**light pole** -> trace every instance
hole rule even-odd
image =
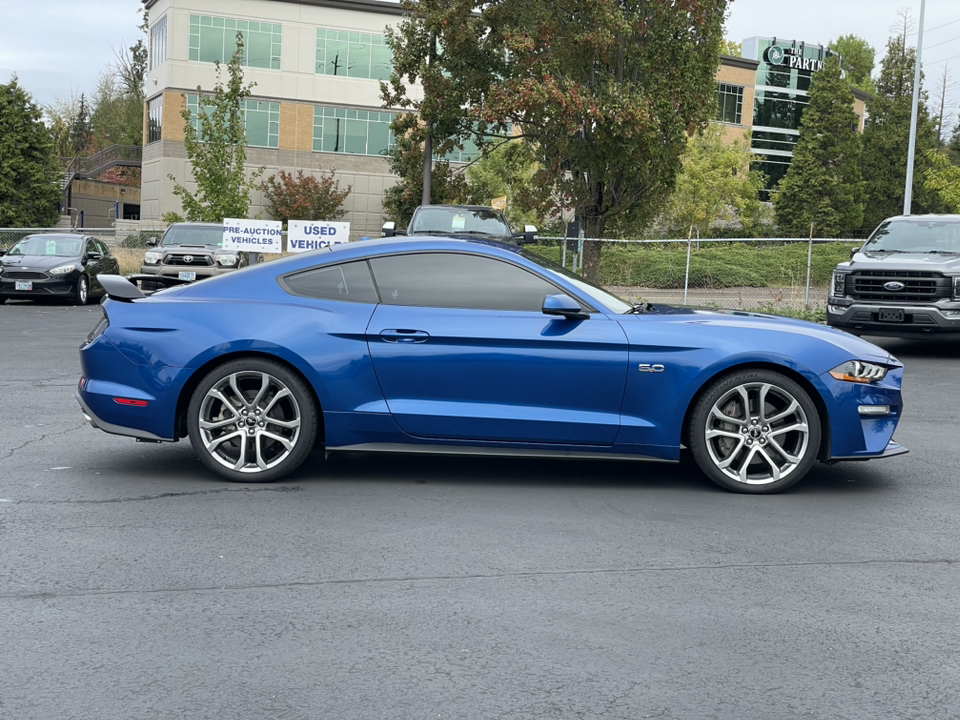
[[[921,77],[921,62],[924,22],[925,6],[926,0],[921,0],[921,6],[917,47],[915,63],[915,70],[913,90],[913,103],[912,108],[905,188],[903,215],[911,215],[912,190],[915,160],[919,97]]]

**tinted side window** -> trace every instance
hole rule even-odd
[[[357,302],[378,303],[378,296],[367,264],[364,260],[308,270],[283,278],[282,284],[287,291],[294,295]]]
[[[546,295],[560,292],[555,286],[530,272],[500,260],[453,253],[423,253],[374,258],[370,260],[383,303],[395,305],[540,312]]]

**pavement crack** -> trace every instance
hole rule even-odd
[[[88,425],[85,421],[80,421],[77,425],[66,430],[44,434],[38,437],[32,438],[17,446],[11,449],[4,454],[0,456],[0,460],[8,459],[18,452],[35,443],[41,442],[49,438],[61,436],[82,429]]]
[[[136,589],[93,589],[57,592],[46,591],[36,592],[0,592],[0,599],[53,599],[98,596],[150,595],[204,592],[243,592],[253,590],[311,588],[330,586],[339,586],[454,581],[492,580],[611,575],[630,575],[669,572],[687,572],[739,570],[886,565],[960,565],[960,559],[936,558],[932,559],[877,559],[823,562],[813,561],[770,563],[642,567],[516,572],[485,574],[436,575],[333,579],[310,581],[237,585],[222,585]]]
[[[301,486],[273,486],[275,487],[252,488],[245,487],[233,488],[233,487],[181,492],[171,492],[149,495],[115,498],[80,500],[75,499],[65,500],[18,500],[5,504],[12,505],[24,504],[35,505],[76,505],[89,504],[93,505],[117,503],[140,502],[162,499],[204,495],[212,495],[224,493],[286,493],[301,492],[305,489]]]

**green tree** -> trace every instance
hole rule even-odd
[[[30,95],[19,84],[17,77],[13,76],[8,84],[0,84],[0,194],[0,227],[43,227],[51,225],[58,219],[57,203],[60,197],[59,177],[60,173],[51,137],[42,119],[42,112]]]
[[[221,222],[225,218],[246,218],[249,212],[251,192],[258,189],[263,167],[248,175],[245,167],[246,155],[246,140],[244,116],[244,103],[255,83],[243,84],[242,60],[244,47],[242,34],[238,32],[236,49],[227,68],[229,81],[224,85],[221,81],[221,66],[217,62],[215,69],[217,79],[212,94],[204,95],[201,87],[196,88],[201,99],[198,117],[199,133],[193,122],[193,118],[185,102],[182,114],[185,124],[185,147],[198,191],[194,195],[171,174],[169,178],[176,184],[172,192],[181,199],[185,216],[171,212],[165,213],[164,220],[170,223],[184,218],[191,221]]]
[[[384,99],[393,106],[405,99],[441,144],[472,127],[484,135],[503,132],[510,123],[518,126],[538,157],[539,203],[545,207],[564,196],[584,220],[587,237],[603,238],[609,222],[628,214],[645,224],[660,211],[673,186],[689,134],[714,114],[716,60],[722,45],[722,26],[728,0],[590,0],[562,4],[551,0],[505,0],[496,4],[465,0],[404,0],[403,6],[412,13],[389,38],[398,70]],[[601,243],[588,243],[584,266],[587,277],[597,278]],[[408,98],[402,81],[423,77],[424,100]],[[456,126],[446,122],[459,117]]]
[[[915,50],[904,45],[904,34],[888,39],[887,52],[881,63],[881,70],[874,99],[868,104],[868,120],[863,134],[862,175],[866,184],[866,201],[862,230],[866,232],[872,231],[884,218],[900,214],[903,210],[907,160],[911,121],[912,94],[915,63]],[[930,157],[926,151],[936,148],[935,127],[926,106],[926,93],[921,90],[918,117],[912,212],[936,211],[936,198],[925,191],[923,180]]]
[[[421,134],[417,132],[411,132],[397,137],[397,142],[389,157],[391,171],[399,178],[398,182],[385,190],[383,204],[386,216],[401,226],[407,226],[414,211],[422,202],[423,188],[423,162],[424,154]],[[453,168],[448,161],[441,160],[433,162],[431,202],[440,204],[465,202],[468,190],[464,173]]]
[[[728,39],[724,39],[721,51],[724,54],[734,57],[742,57],[742,43],[736,42]]]
[[[346,212],[342,206],[352,189],[349,185],[345,190],[341,190],[333,172],[321,174],[319,178],[313,175],[305,175],[302,169],[295,176],[282,170],[263,182],[261,187],[265,197],[267,210],[274,219],[283,221],[285,226],[288,220],[335,220],[344,216]]]
[[[864,212],[863,197],[863,183],[859,165],[861,146],[856,113],[852,110],[854,98],[850,86],[842,79],[839,59],[834,56],[828,58],[823,68],[814,75],[808,106],[804,111],[792,162],[774,197],[777,224],[786,234],[803,237],[809,233],[812,225],[815,233],[823,237],[839,237],[857,232],[862,225]]]
[[[766,182],[763,174],[749,168],[753,158],[747,137],[730,144],[725,141],[723,127],[711,124],[690,138],[683,159],[683,165],[660,222],[670,235],[690,237],[695,229],[706,237],[713,225],[738,223],[748,232],[765,219],[765,205],[758,200],[758,194]]]
[[[943,212],[954,213],[960,213],[960,167],[951,163],[946,153],[936,150],[927,150],[928,166],[923,179],[924,189],[929,195],[933,196]]]
[[[952,164],[960,166],[960,121],[958,121],[954,127],[950,140],[947,146],[947,154]]]
[[[852,34],[844,35],[829,43],[829,49],[841,55],[843,63],[843,68],[846,73],[848,81],[855,87],[871,94],[875,93],[875,86],[872,75],[875,65],[876,51],[867,41]]]
[[[494,198],[507,197],[506,217],[513,227],[518,228],[526,224],[537,224],[539,216],[536,208],[524,203],[524,199],[532,196],[535,191],[533,185],[538,166],[531,147],[520,139],[497,147],[467,169],[467,174],[469,181],[469,191],[468,203],[479,205],[489,205]]]
[[[76,153],[82,154],[89,144],[92,138],[92,126],[90,120],[90,111],[87,103],[85,94],[81,92],[77,112],[70,130],[70,142]]]

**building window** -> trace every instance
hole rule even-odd
[[[279,103],[247,99],[243,104],[246,139],[247,146],[255,147],[278,148],[279,122]],[[199,137],[201,134],[199,116],[200,107],[199,96],[195,94],[190,94],[187,99],[187,106],[191,116],[191,122]],[[203,111],[209,113],[211,105],[203,104]]]
[[[157,21],[150,29],[150,47],[149,68],[152,69],[160,65],[166,61],[167,43],[167,19],[165,15]]]
[[[395,143],[390,126],[396,115],[395,113],[315,106],[313,152],[335,152],[352,154],[385,156],[392,150]]]
[[[743,99],[744,88],[741,86],[719,83],[717,91],[718,109],[717,121],[740,125],[742,121]]]
[[[392,54],[382,35],[366,33],[341,31],[325,28],[317,28],[316,73],[354,78],[388,80],[392,71]]]
[[[236,33],[241,32],[244,40],[244,56],[242,64],[248,67],[280,69],[281,47],[281,24],[270,23],[201,15],[190,15],[190,32],[189,61],[229,63],[236,48]]]
[[[148,101],[148,117],[147,144],[162,140],[162,126],[163,96],[161,95]]]

